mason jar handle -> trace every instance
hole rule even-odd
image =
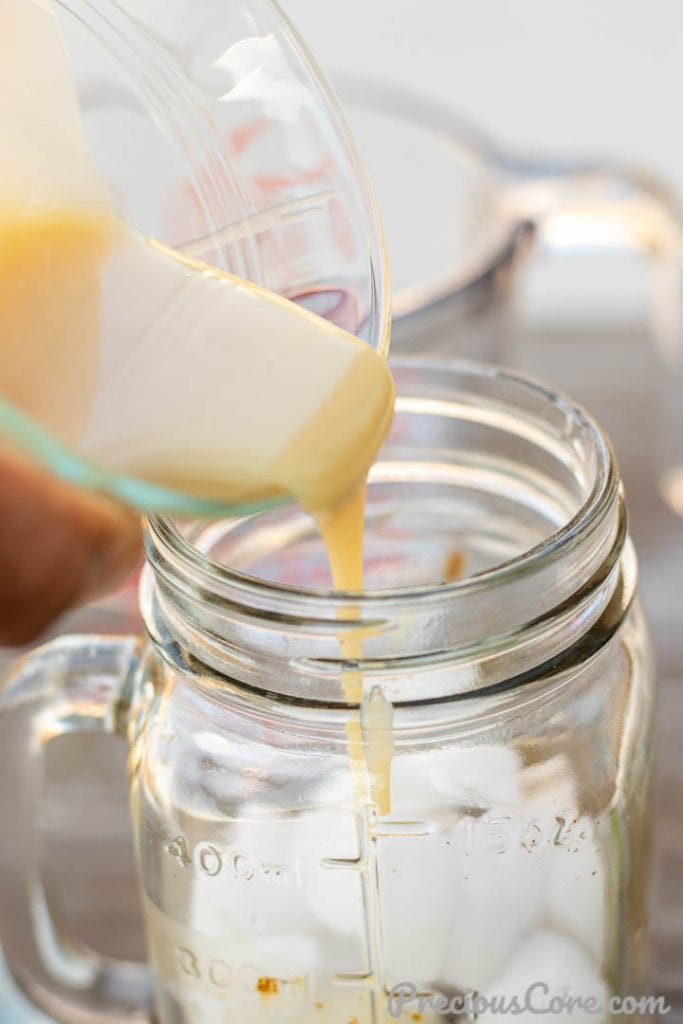
[[[0,691],[0,803],[3,815],[3,843],[8,853],[6,869],[0,875],[0,938],[10,972],[35,1006],[64,1024],[150,1024],[150,982],[146,966],[107,960],[90,951],[75,948],[59,936],[51,918],[42,877],[41,807],[44,793],[46,747],[52,739],[73,732],[125,733],[128,708],[140,665],[137,639],[68,636],[46,646],[19,662]]]

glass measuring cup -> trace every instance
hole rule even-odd
[[[324,554],[312,522],[294,507],[226,523],[150,523],[141,600],[147,639],[63,638],[19,664],[1,696],[0,741],[5,759],[0,781],[7,862],[0,876],[0,933],[11,971],[36,1004],[67,1023],[149,1020],[144,1004],[148,976],[143,968],[102,961],[62,945],[43,894],[38,814],[44,745],[66,731],[114,731],[129,743],[130,799],[159,1024],[304,1023],[340,1024],[444,1019],[409,1000],[411,989],[454,997],[469,990],[512,995],[537,982],[597,999],[642,993],[646,929],[648,798],[653,682],[647,631],[636,595],[636,570],[617,467],[601,431],[573,403],[521,377],[473,364],[445,365],[412,361],[395,364],[399,398],[395,428],[372,476],[369,490],[366,594],[329,593]],[[367,750],[391,750],[390,813],[379,815],[349,764],[346,726],[360,716]],[[347,672],[361,673],[367,701],[363,710],[346,704],[344,683]],[[346,662],[339,637],[357,636],[361,659]],[[392,707],[380,728],[369,710],[380,694]]]
[[[343,116],[317,67],[275,0],[254,0],[229,6],[215,1],[106,0],[93,6],[85,0],[15,1],[41,18],[56,16],[75,76],[85,136],[92,163],[105,180],[117,211],[135,230],[191,257],[280,293],[384,351],[388,343],[388,298],[381,226],[363,165]],[[96,458],[88,453],[88,432],[98,413],[96,402],[87,403],[76,440],[53,437],[41,420],[28,418],[17,406],[0,400],[0,434],[76,484],[110,491],[132,504],[148,509],[194,512],[217,510],[215,503],[176,493],[125,473],[121,448],[132,440],[106,442]],[[125,410],[127,402],[153,416],[150,391],[166,363],[186,350],[183,322],[181,301],[155,335],[146,335],[132,354],[114,335],[92,373],[109,387],[102,406]],[[202,360],[191,361],[190,354],[174,375],[178,394],[165,396],[181,421],[197,410],[183,408],[183,380],[202,373]],[[32,158],[39,161],[44,112],[34,108]],[[121,314],[108,308],[104,286],[100,318]],[[31,24],[16,29],[28,50]],[[0,114],[12,121],[12,96]],[[128,359],[140,372],[125,373]],[[67,338],[64,345],[65,360],[71,351]],[[34,85],[29,68],[26,89]]]

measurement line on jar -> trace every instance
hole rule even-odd
[[[373,838],[383,838],[387,837],[404,838],[416,838],[425,837],[433,834],[437,829],[436,822],[427,820],[407,821],[391,821],[383,820],[373,828],[372,833]]]
[[[359,989],[367,997],[369,1020],[377,1024],[382,1014],[382,1007],[389,994],[386,982],[386,965],[384,953],[383,921],[381,911],[380,880],[378,838],[385,836],[415,838],[431,834],[436,827],[435,823],[423,820],[411,821],[398,821],[378,820],[374,810],[366,807],[357,815],[357,832],[359,844],[359,856],[347,858],[325,858],[320,861],[321,867],[326,870],[355,872],[359,877],[365,931],[364,966],[357,972],[338,972],[334,977],[335,984]]]

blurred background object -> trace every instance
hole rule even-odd
[[[499,205],[499,178],[461,148],[444,156],[436,146],[429,174],[421,164],[422,148],[396,141],[383,154],[375,136],[374,161],[382,161],[389,242],[400,285],[413,280],[416,267],[438,272],[454,247],[467,268],[479,249],[484,267],[495,250],[510,256],[458,311],[464,317],[463,344],[471,345],[468,355],[499,359],[535,373],[582,401],[611,433],[622,466],[641,565],[643,593],[653,627],[660,669],[660,761],[654,796],[657,883],[654,898],[653,989],[673,1003],[671,1023],[683,1021],[683,776],[678,752],[683,724],[683,634],[679,596],[683,575],[683,524],[659,497],[660,466],[669,442],[683,444],[672,417],[683,405],[683,391],[673,372],[661,376],[653,341],[656,330],[675,336],[677,309],[663,326],[653,319],[651,254],[616,233],[613,245],[559,244],[550,231],[537,247]],[[580,0],[570,5],[548,4],[542,0],[484,0],[474,5],[446,0],[349,0],[336,11],[316,0],[283,0],[284,7],[348,102],[361,134],[373,142],[372,117],[363,131],[358,108],[369,95],[376,104],[380,91],[361,86],[353,103],[349,81],[375,79],[458,118],[475,151],[479,145],[533,164],[555,158],[562,167],[583,163],[643,168],[670,189],[675,202],[683,192],[683,141],[676,129],[676,101],[683,88],[683,13],[675,0],[605,0],[599,6]],[[135,891],[126,885],[130,865],[124,793],[117,758],[97,754],[100,778],[70,778],[68,747],[54,752],[51,831],[52,897],[60,926],[112,954],[140,949],[135,933]],[[68,630],[125,632],[136,624],[134,592],[65,623]],[[114,864],[119,888],[131,897],[116,907],[105,936],[98,929],[97,900]],[[59,841],[81,819],[84,800],[101,810],[83,829],[82,863],[66,863]],[[442,199],[454,167],[476,192],[453,194],[446,214]],[[492,217],[511,230],[490,240],[482,228]],[[439,326],[440,340],[457,328],[453,309]],[[679,297],[674,266],[665,300],[670,308]],[[434,249],[425,252],[419,239],[434,237]],[[661,418],[665,399],[670,403],[668,424]]]

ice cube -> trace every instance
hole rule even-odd
[[[590,954],[600,960],[605,940],[605,892],[604,864],[597,840],[595,822],[586,814],[581,814],[576,773],[566,755],[559,755],[524,770],[522,778],[529,816],[554,827],[552,841],[544,845],[545,919],[550,927],[582,944]]]
[[[487,809],[493,806],[506,806],[518,802],[520,794],[520,761],[516,751],[505,745],[455,745],[412,751],[398,750],[393,762],[391,790],[392,816],[408,814],[422,816],[433,812],[434,808],[441,806]]]

